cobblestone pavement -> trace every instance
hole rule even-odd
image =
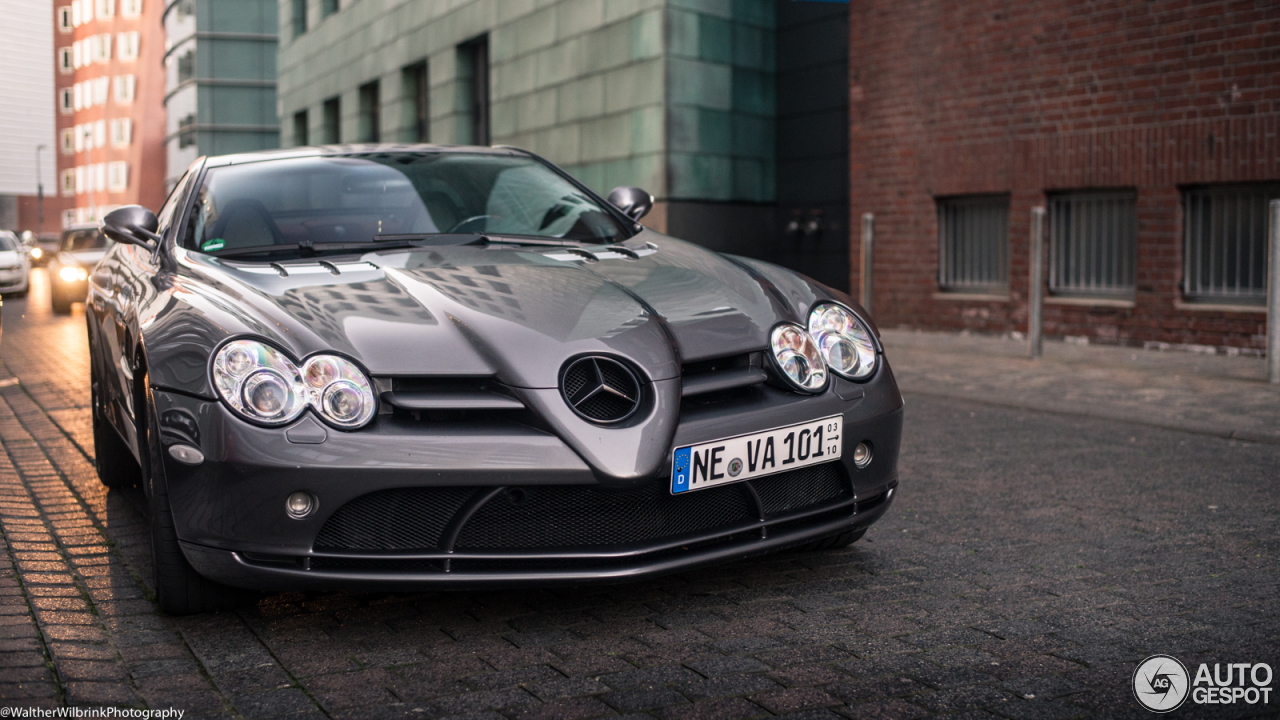
[[[0,394],[0,520],[6,551],[0,562],[0,706],[118,705],[183,709],[187,716],[330,718],[659,718],[995,718],[1149,717],[1133,700],[1129,682],[1138,660],[1154,653],[1171,653],[1193,669],[1198,662],[1268,662],[1280,671],[1280,608],[1276,562],[1280,447],[1096,418],[993,406],[906,390],[908,404],[899,501],[862,541],[842,552],[784,554],[650,582],[606,588],[471,593],[262,595],[238,611],[179,619],[160,615],[152,604],[145,515],[137,492],[105,492],[92,470],[83,315],[49,317],[42,281],[27,301],[5,301]],[[1275,716],[1280,699],[1267,706],[1182,707],[1176,717]],[[902,352],[900,374],[912,378],[911,353]]]

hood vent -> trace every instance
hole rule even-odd
[[[526,408],[522,402],[508,393],[505,387],[489,378],[460,377],[454,378],[428,377],[396,377],[392,378],[375,378],[375,384],[384,407],[391,412],[404,411],[417,416],[424,412],[429,413],[455,411],[517,411]]]

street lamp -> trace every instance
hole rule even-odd
[[[48,146],[44,144],[38,144],[35,149],[36,153],[37,202],[38,204],[38,222],[37,235],[44,230],[43,193],[43,188],[41,180],[41,151],[47,149]]]

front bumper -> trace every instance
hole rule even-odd
[[[893,502],[902,419],[901,397],[886,364],[870,384],[855,386],[848,382],[817,397],[804,397],[763,385],[729,403],[683,406],[674,448],[840,413],[845,419],[842,459],[832,464],[845,488],[809,504],[769,513],[758,495],[754,509],[719,522],[627,541],[547,546],[531,536],[527,544],[465,546],[465,529],[485,503],[514,487],[535,494],[609,493],[590,467],[556,435],[516,420],[430,424],[383,415],[362,431],[347,433],[325,428],[323,442],[297,442],[299,431],[315,423],[305,418],[286,428],[264,429],[239,420],[217,402],[159,390],[155,394],[164,444],[183,442],[199,447],[207,459],[198,466],[183,465],[164,453],[171,505],[183,551],[197,572],[229,585],[270,590],[307,589],[413,590],[434,587],[471,587],[621,582],[755,555],[873,524]],[[438,522],[438,542],[379,547],[317,543],[341,511],[362,498],[413,491],[439,492],[459,499]],[[690,500],[667,493],[668,476],[658,476],[623,492],[644,493],[652,513]],[[304,490],[318,500],[317,511],[295,520],[284,511],[287,497]],[[852,465],[853,447],[862,440],[876,448],[872,464],[863,470]],[[692,493],[753,493],[734,484]],[[384,525],[419,522],[406,516],[385,517]]]

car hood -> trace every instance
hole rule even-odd
[[[824,289],[780,268],[712,253],[689,243],[648,231],[626,243],[622,253],[593,247],[594,258],[561,248],[455,246],[368,254],[358,259],[274,263],[225,261],[197,254],[184,255],[183,264],[194,272],[179,274],[176,296],[207,317],[220,318],[214,331],[266,336],[299,358],[320,351],[336,351],[359,361],[373,375],[485,375],[516,387],[556,388],[561,368],[569,358],[586,353],[607,353],[627,358],[652,381],[679,377],[681,363],[764,349],[772,326],[783,320],[798,321]]]
[[[0,251],[0,268],[8,268],[21,265],[22,261],[21,255],[15,251]]]
[[[153,385],[213,399],[207,363],[217,346],[230,337],[261,336],[298,359],[320,352],[338,352],[358,362],[373,376],[486,376],[505,384],[607,482],[634,483],[653,476],[664,461],[679,420],[682,363],[764,349],[776,322],[801,320],[815,300],[832,296],[829,290],[773,265],[720,255],[647,230],[617,248],[593,247],[588,254],[560,247],[466,246],[383,252],[323,261],[236,262],[178,250],[178,273],[153,280],[170,286],[138,314]],[[575,416],[558,391],[560,374],[569,360],[585,354],[605,354],[625,359],[639,371],[653,401],[647,414],[620,427],[601,428]]]

